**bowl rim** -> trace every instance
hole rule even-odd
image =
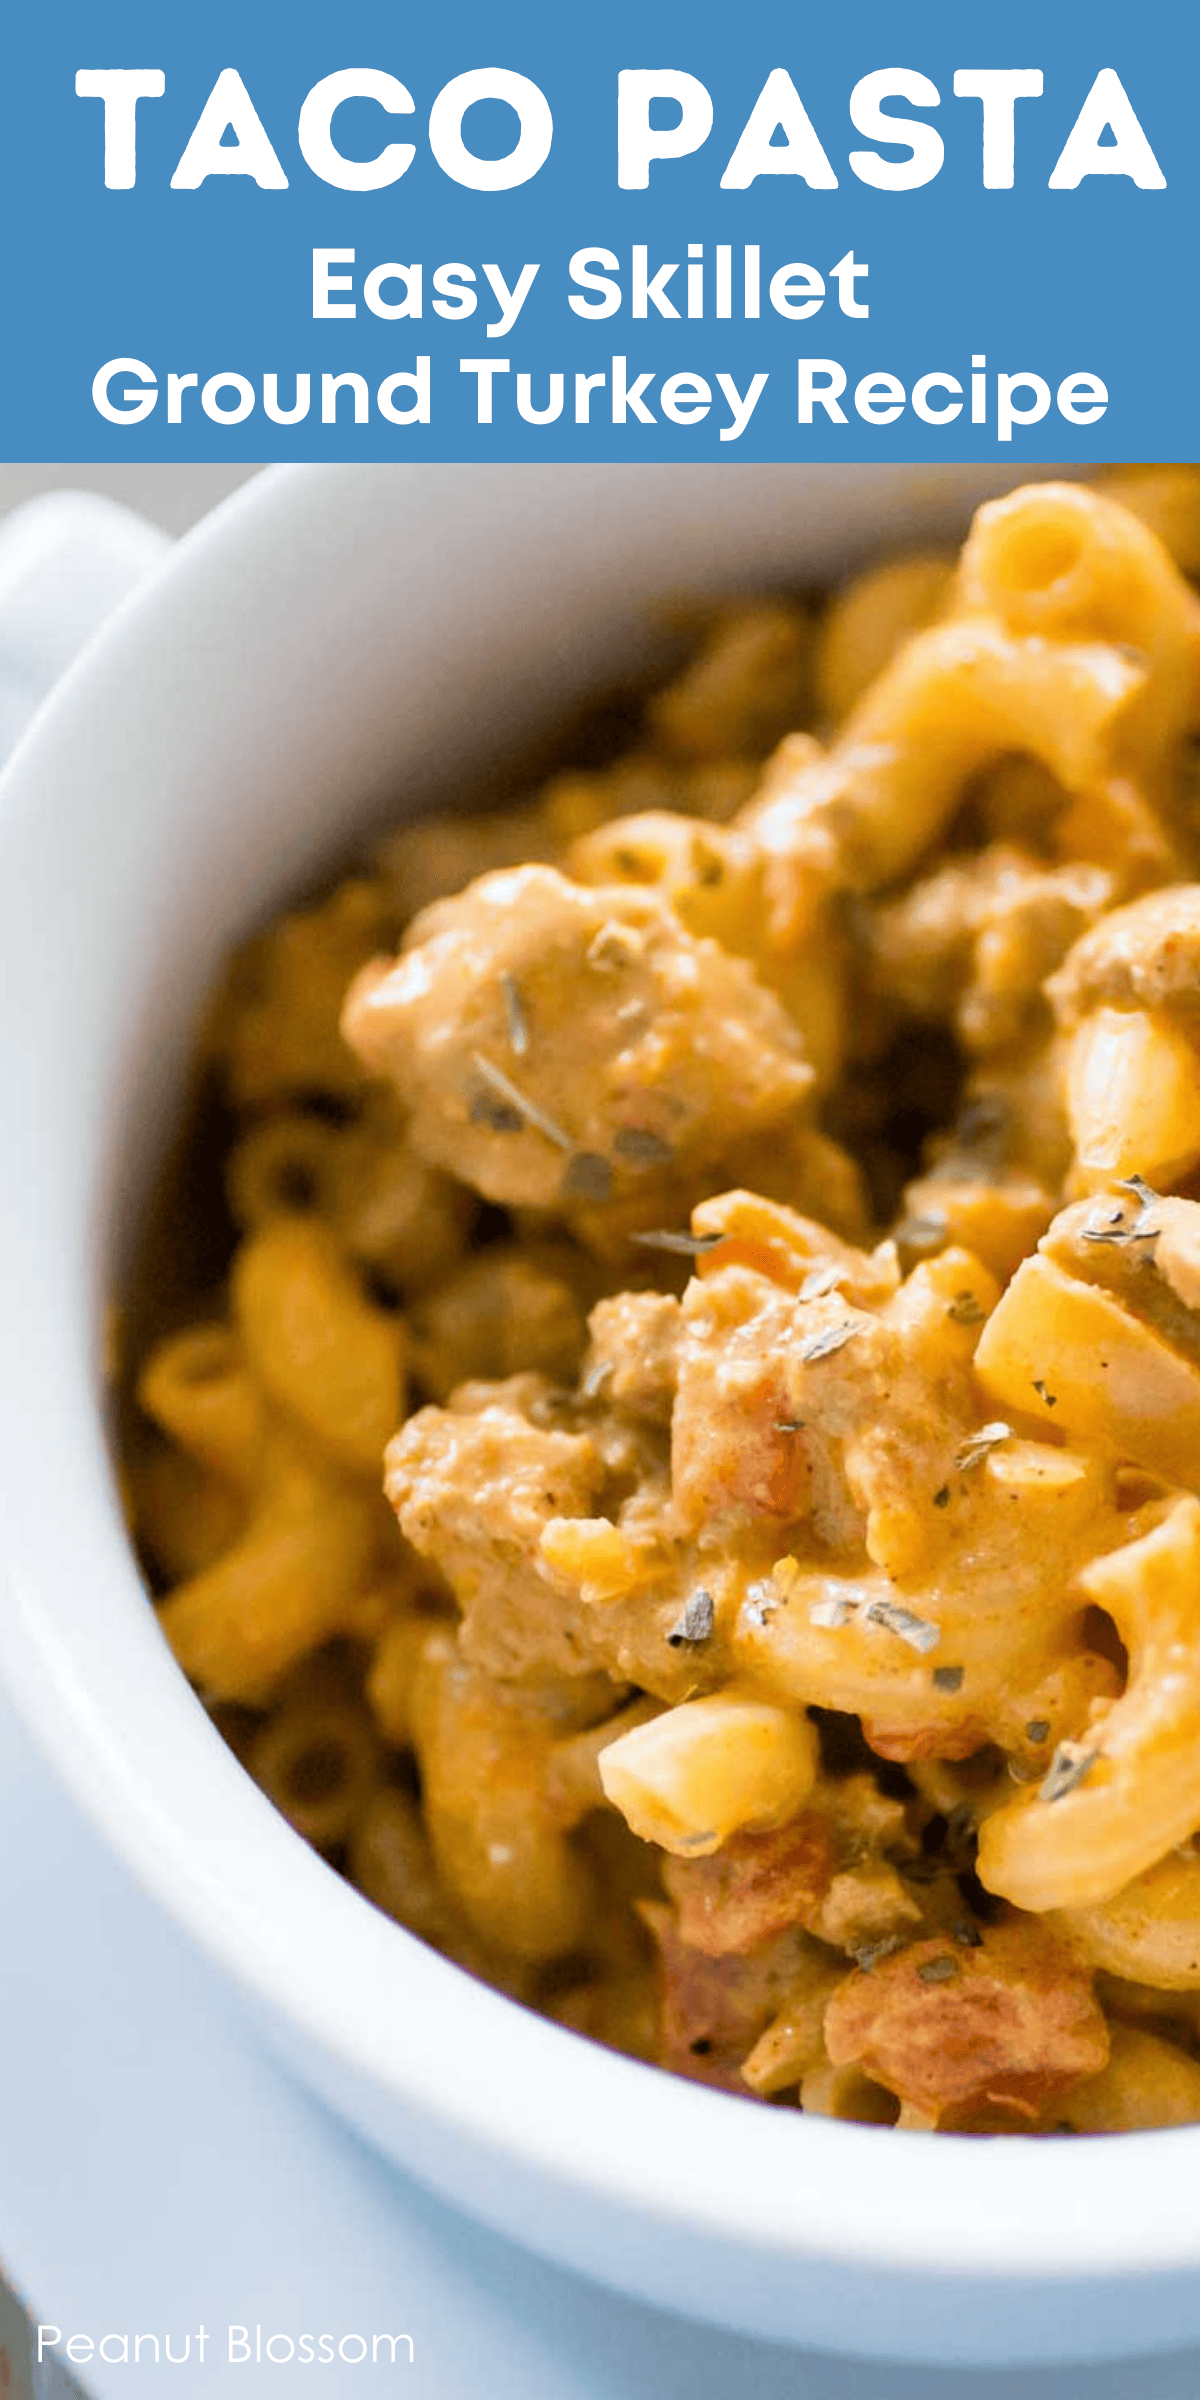
[[[1177,2206],[1189,2165],[1200,2156],[1200,2128],[1057,2143],[898,2134],[749,2107],[586,2042],[476,1982],[360,1900],[273,1812],[214,1732],[169,1656],[150,1614],[126,1650],[142,1694],[126,1693],[118,1740],[97,1653],[68,1638],[47,1595],[77,1559],[77,1544],[34,1503],[47,1422],[64,1429],[98,1610],[128,1608],[135,1575],[95,1403],[92,1329],[36,1296],[44,1345],[29,1385],[0,1392],[0,1538],[10,1595],[0,1621],[0,1665],[20,1711],[60,1779],[142,1886],[264,2010],[425,2126],[626,2213],[763,2255],[996,2280],[1152,2275],[1200,2266],[1200,2218]],[[71,842],[74,777],[101,758],[111,776],[128,764],[121,705],[156,675],[158,706],[195,708],[198,672],[188,638],[212,619],[224,579],[299,543],[345,499],[344,477],[406,474],[413,508],[441,506],[436,470],[272,468],[226,500],[98,635],[20,744],[0,784],[0,942],[54,843]],[[19,1177],[0,1193],[0,1243],[10,1262],[27,1256],[35,1197]],[[85,1264],[89,1233],[55,1220],[69,1253]],[[207,1835],[196,1802],[207,1791],[214,1816]]]

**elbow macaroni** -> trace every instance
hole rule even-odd
[[[824,2114],[918,2130],[1098,2132],[1200,2119],[1200,1201],[1200,858],[1189,747],[1200,721],[1200,470],[1151,468],[1013,492],[979,511],[957,564],[932,552],[867,569],[819,610],[769,599],[697,613],[693,654],[611,765],[561,774],[510,818],[405,833],[327,901],[280,920],[237,960],[208,1016],[204,1050],[237,1120],[224,1175],[237,1237],[224,1289],[151,1345],[138,1374],[126,1479],[168,1641],[267,1796],[375,1904],[463,1965],[574,2028],[712,2084]]]

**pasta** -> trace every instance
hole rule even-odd
[[[234,1125],[223,1162],[231,1245],[219,1290],[197,1263],[192,1317],[162,1322],[131,1378],[125,1482],[167,1640],[269,1800],[372,1902],[463,1966],[572,2029],[730,2093],[913,2132],[1067,2136],[1200,2121],[1200,1206],[1200,598],[1200,469],[1153,467],[1016,491],[980,509],[960,554],[884,559],[823,600],[759,598],[680,612],[680,670],[623,717],[606,762],[564,767],[505,814],[406,828],[330,895],[281,918],[234,960],[204,1020],[203,1059]]]
[[[793,1818],[815,1781],[818,1754],[815,1730],[807,1719],[734,1689],[688,1701],[619,1736],[599,1754],[602,1790],[636,1834],[670,1852],[694,1857],[715,1852],[744,1828],[761,1832]]]

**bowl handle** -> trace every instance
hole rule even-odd
[[[59,677],[108,616],[159,565],[173,547],[169,537],[133,511],[97,493],[65,490],[48,493],[23,504],[0,522],[0,765]]]

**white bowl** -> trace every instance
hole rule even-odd
[[[0,1483],[7,1590],[0,1616],[0,1660],[19,1706],[57,1772],[139,1880],[239,1987],[276,2049],[371,2140],[464,2207],[558,2259],[665,2306],[761,2334],[859,2354],[981,2363],[1134,2353],[1200,2339],[1200,2130],[1059,2143],[929,2138],[801,2118],[692,2087],[583,2042],[476,1984],[368,1906],[295,1837],[235,1764],[172,1663],[131,1562],[98,1403],[103,1306],[127,1269],[149,1180],[175,1110],[197,1004],[227,943],[388,814],[478,781],[493,759],[644,649],[643,602],[685,589],[806,582],[912,535],[959,532],[974,500],[1015,476],[879,468],[338,468],[273,470],[223,506],[85,652],[13,760],[0,788],[0,1075],[10,1136],[0,1202],[8,1342],[0,1392]]]

